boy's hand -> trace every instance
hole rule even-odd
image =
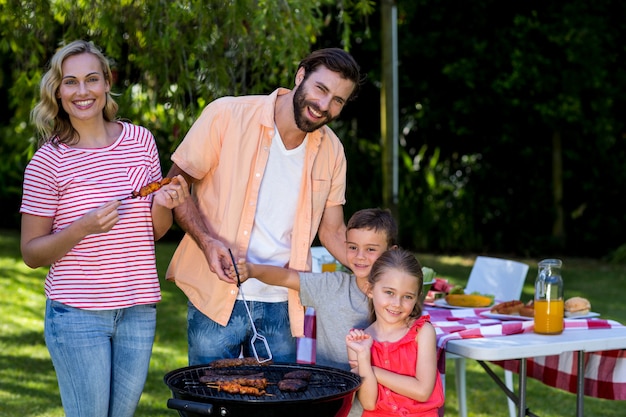
[[[249,277],[248,265],[244,258],[237,261],[237,270],[239,273],[239,279],[241,283],[245,282]],[[226,271],[228,276],[228,277],[237,282],[237,274],[234,267],[232,266]]]

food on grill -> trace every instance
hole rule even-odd
[[[312,374],[310,371],[304,370],[295,370],[284,374],[283,379],[298,379],[308,381],[310,380]]]
[[[279,390],[287,392],[300,392],[306,390],[308,386],[309,381],[311,378],[312,372],[305,370],[296,370],[285,373],[283,376],[283,379],[278,382],[278,386]]]
[[[208,362],[200,366],[196,365],[174,370],[165,375],[163,379],[166,385],[171,389],[172,399],[167,401],[167,407],[181,411],[181,416],[200,416],[209,413],[218,417],[223,414],[228,416],[273,417],[287,416],[306,417],[347,416],[346,405],[350,405],[354,394],[361,384],[361,379],[358,375],[342,369],[303,364],[284,364],[278,363],[262,367],[257,365],[228,369],[210,368]],[[267,388],[263,390],[243,389],[249,395],[232,394],[223,390],[218,392],[218,386],[200,383],[199,378],[207,371],[223,375],[229,371],[263,373],[268,382]],[[312,373],[307,390],[303,392],[286,392],[278,389],[278,382],[288,373],[295,370],[305,370]],[[224,385],[223,389],[242,391],[240,387]],[[257,396],[262,391],[266,391],[264,395]],[[191,410],[201,410],[196,412]]]
[[[251,386],[243,385],[236,382],[225,382],[216,385],[219,391],[223,391],[232,394],[250,395],[257,396],[262,396],[266,394],[264,389]]]
[[[265,362],[259,363],[255,357],[245,357],[243,358],[232,358],[220,359],[210,362],[209,365],[212,368],[226,368],[244,366],[265,366],[269,365],[274,362],[270,360]],[[262,360],[265,358],[259,358]]]
[[[308,386],[308,381],[301,379],[283,379],[278,382],[278,386],[279,390],[289,392],[298,392],[306,390]]]
[[[248,370],[234,369],[207,369],[204,375],[199,377],[199,381],[210,387],[223,391],[234,394],[264,395],[268,384],[268,381],[263,372],[256,372]]]
[[[497,304],[491,308],[490,312],[493,313],[499,314],[512,315],[519,314],[520,310],[524,305],[523,301],[517,300],[512,300]]]
[[[448,304],[452,306],[468,307],[473,308],[486,307],[490,306],[493,302],[494,296],[490,295],[480,294],[474,293],[472,294],[449,294],[444,298]]]
[[[534,300],[530,300],[529,302],[522,306],[522,307],[519,312],[520,316],[530,317],[534,317]]]
[[[159,181],[155,181],[150,183],[145,186],[141,187],[139,191],[132,191],[132,197],[134,198],[141,197],[145,197],[152,193],[157,191],[163,186],[172,182],[171,178],[166,177]]]
[[[566,300],[564,304],[564,309],[568,317],[588,314],[591,309],[590,301],[585,298],[581,297],[573,297]]]
[[[222,379],[218,379],[208,380],[205,378],[201,377],[200,381],[209,385],[215,386],[221,390],[227,390],[222,387],[235,385],[240,386],[251,387],[263,390],[267,388],[268,382],[266,378],[262,377],[253,378],[247,377],[235,377],[231,378],[227,377],[222,377]]]
[[[212,367],[205,370],[203,375],[199,376],[199,381],[208,387],[232,394],[236,394],[260,396],[266,395],[266,389],[268,384],[268,380],[263,372],[258,372],[258,370],[242,369],[237,369],[238,366],[255,365],[255,366],[264,365],[258,363],[255,358],[237,358],[233,359],[222,359],[214,361],[209,364]]]
[[[214,376],[250,376],[248,377],[264,376],[263,373],[256,370],[236,368],[237,369],[219,368],[207,368],[204,373],[205,376],[213,377]]]
[[[266,389],[268,382],[263,373],[256,373],[258,374],[245,375],[208,375],[200,376],[199,381],[209,385],[216,385],[219,387],[224,384],[237,384],[243,386],[255,387],[259,389]]]

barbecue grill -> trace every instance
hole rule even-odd
[[[269,365],[241,366],[230,368],[239,371],[245,370],[254,373],[263,373],[268,382],[266,394],[262,396],[231,394],[206,385],[199,380],[207,370],[214,369],[207,365],[196,365],[172,371],[165,375],[164,381],[172,392],[173,398],[168,400],[167,408],[178,410],[180,417],[212,416],[231,417],[278,417],[282,416],[315,417],[344,417],[348,415],[355,392],[361,384],[359,376],[343,370],[316,365],[290,364],[275,363]],[[311,376],[307,389],[301,392],[283,392],[278,389],[277,384],[285,374],[296,370],[305,370],[310,372]]]

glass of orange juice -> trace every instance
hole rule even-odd
[[[557,300],[534,300],[534,331],[537,333],[550,335],[551,334],[558,334],[562,333],[563,329],[564,305],[564,301],[561,299]]]

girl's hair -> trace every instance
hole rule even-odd
[[[61,48],[54,54],[49,63],[49,68],[42,78],[40,84],[40,100],[33,109],[31,113],[31,119],[37,128],[40,135],[39,146],[49,142],[54,144],[63,143],[70,145],[77,143],[79,139],[78,133],[72,125],[68,115],[61,105],[61,99],[56,97],[63,78],[62,65],[68,57],[85,53],[93,54],[100,62],[104,79],[111,88],[113,81],[109,63],[103,54],[93,43],[82,40],[72,42]],[[106,121],[114,121],[118,110],[118,105],[113,99],[109,90],[106,94],[106,102],[103,112],[103,116]]]
[[[370,290],[374,288],[375,284],[379,281],[382,274],[389,271],[406,273],[416,278],[418,289],[417,299],[413,310],[408,317],[412,318],[417,318],[421,316],[423,307],[421,301],[423,289],[423,277],[422,266],[413,253],[407,250],[398,248],[386,251],[376,260],[372,267],[368,281]],[[373,323],[376,319],[372,298],[369,299],[370,319]]]

